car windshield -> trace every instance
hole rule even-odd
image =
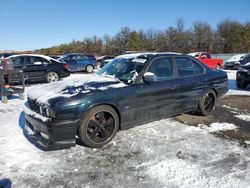
[[[147,60],[148,59],[138,58],[128,58],[130,59],[122,58],[116,58],[109,63],[97,72],[98,75],[111,76],[116,78],[124,82],[130,83],[130,82],[134,81],[136,77],[141,71],[144,65],[144,64]]]

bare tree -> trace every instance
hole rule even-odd
[[[223,45],[223,53],[232,53],[237,52],[240,47],[239,39],[241,38],[240,33],[242,25],[237,21],[232,21],[228,19],[227,20],[220,22],[217,27],[217,32],[220,37],[221,37],[221,41],[220,41]]]

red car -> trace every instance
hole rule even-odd
[[[196,58],[202,62],[203,63],[207,65],[211,68],[215,69],[219,69],[223,67],[223,59],[217,59],[211,58],[211,54],[207,52],[195,52],[187,54]]]

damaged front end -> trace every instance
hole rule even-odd
[[[24,105],[24,110],[25,114],[26,122],[24,129],[25,134],[34,144],[43,149],[48,150],[67,148],[75,146],[76,142],[76,138],[75,137],[77,129],[79,125],[79,119],[71,119],[65,120],[57,119],[53,117],[53,112],[51,109],[42,107],[41,105],[37,104],[29,99]]]

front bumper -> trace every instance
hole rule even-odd
[[[238,64],[224,64],[224,67],[222,68],[227,69],[237,69],[241,66]]]
[[[34,144],[43,149],[50,150],[66,148],[72,147],[76,145],[76,139],[75,137],[77,129],[80,123],[80,120],[61,120],[59,121],[47,118],[33,111],[29,108],[28,104],[25,104],[24,109],[25,114],[26,122],[24,129],[25,134]]]
[[[248,82],[250,82],[250,71],[249,73],[243,72],[237,72],[236,75],[236,80],[239,80],[237,81],[242,80]]]

